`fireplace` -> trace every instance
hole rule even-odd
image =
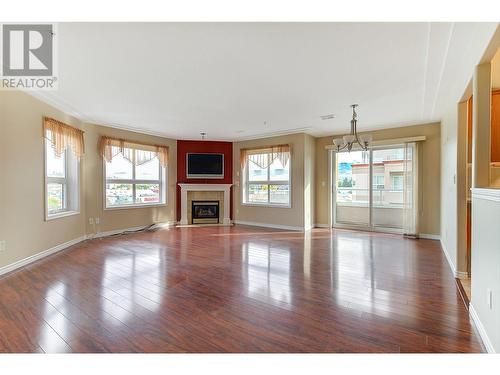
[[[192,201],[192,224],[207,223],[219,223],[219,201]]]

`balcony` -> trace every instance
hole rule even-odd
[[[342,224],[369,225],[369,209],[370,211],[369,196],[370,190],[346,187],[337,187],[336,212],[336,222]],[[373,189],[373,196],[372,224],[377,227],[399,229],[403,229],[404,198],[404,194],[402,190],[379,189]]]

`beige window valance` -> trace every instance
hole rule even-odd
[[[52,144],[56,155],[60,157],[67,147],[71,146],[73,152],[78,159],[84,154],[84,139],[82,130],[72,127],[64,123],[49,117],[44,117],[43,122],[43,137],[48,139]]]
[[[272,146],[264,147],[241,149],[240,152],[240,161],[242,169],[246,167],[247,160],[249,160],[258,166],[263,169],[269,167],[275,159],[279,159],[283,166],[287,164],[290,158],[291,154],[291,146],[288,144],[284,144],[280,145],[276,145]]]
[[[99,147],[99,152],[106,162],[110,162],[113,158],[115,156],[121,153],[125,159],[136,165],[141,165],[151,160],[157,156],[161,166],[166,167],[168,163],[168,153],[169,149],[168,146],[148,144],[135,142],[122,139],[109,137],[105,136],[101,136]],[[133,155],[135,150],[138,150],[135,159]]]

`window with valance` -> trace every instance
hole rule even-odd
[[[250,204],[268,206],[282,206],[289,207],[291,203],[291,185],[290,172],[291,146],[286,144],[284,145],[279,145],[240,150],[240,159],[244,183],[243,186],[243,195],[242,199],[244,204]]]
[[[168,160],[168,146],[139,143],[122,139],[102,136],[99,145],[99,151],[105,163],[105,208],[115,208],[138,207],[162,204],[166,204],[166,184]]]
[[[44,117],[43,122],[43,130],[45,157],[45,218],[47,220],[79,213],[79,161],[84,153],[84,132],[81,130],[49,117]]]

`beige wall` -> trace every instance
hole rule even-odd
[[[24,93],[2,91],[1,96],[1,138],[0,159],[1,173],[0,188],[1,210],[10,214],[1,216],[0,238],[7,241],[7,249],[0,257],[0,266],[4,266],[84,235],[143,226],[158,222],[170,222],[175,220],[176,141],[92,124],[85,124]],[[234,217],[236,221],[266,224],[297,228],[309,227],[316,223],[328,224],[328,156],[324,147],[331,142],[331,137],[316,138],[302,133],[233,143],[234,182],[241,182],[239,156],[241,148],[287,143],[292,145],[292,201],[291,208],[261,207],[241,204],[241,190],[239,186],[234,186]],[[98,153],[98,142],[101,135],[114,136],[140,142],[164,144],[170,147],[170,161],[168,171],[168,184],[167,205],[158,207],[105,210],[103,202],[103,162]],[[85,130],[86,153],[81,163],[81,214],[49,221],[44,221],[43,142],[41,136],[42,118],[45,114]],[[422,149],[422,182],[421,233],[439,234],[440,193],[439,172],[439,124],[433,124],[377,131],[373,133],[375,140],[420,135],[427,137]],[[100,224],[95,226],[88,223],[88,218],[100,218]],[[18,147],[22,147],[14,161],[11,156]],[[23,198],[11,199],[12,194],[18,195]],[[26,228],[30,228],[30,236],[25,236]],[[29,173],[19,173],[20,169]]]
[[[85,232],[85,206],[82,199],[83,194],[80,195],[80,214],[68,217],[45,221],[44,192],[44,144],[42,136],[42,116],[49,116],[79,128],[84,127],[80,121],[63,113],[23,92],[0,91],[0,240],[6,240],[6,249],[0,256],[0,268],[56,246],[83,236]],[[83,193],[83,182],[81,178],[81,191]]]
[[[176,141],[174,140],[91,124],[85,124],[85,140],[86,152],[84,162],[85,199],[87,219],[100,217],[100,224],[96,229],[101,232],[144,226],[154,223],[175,221],[175,195],[176,173]],[[156,207],[121,209],[104,209],[103,178],[103,161],[98,152],[98,143],[101,135],[116,137],[138,142],[165,145],[169,147],[169,155],[167,205]],[[91,235],[94,231],[94,227],[86,222],[86,233]]]
[[[291,166],[292,190],[291,208],[252,206],[242,204],[242,191],[240,186],[233,186],[234,218],[237,221],[276,225],[299,228],[303,228],[305,215],[304,204],[304,154],[307,135],[302,133],[247,141],[237,142],[233,143],[233,178],[236,185],[242,183],[240,167],[240,149],[245,148],[262,147],[280,144],[290,144],[292,148]]]
[[[422,144],[420,151],[420,166],[422,173],[419,174],[420,186],[420,207],[419,211],[420,223],[420,233],[440,235],[440,124],[438,123],[429,124],[387,129],[370,132],[373,136],[373,140],[393,139],[407,137],[425,135],[426,139]],[[315,162],[316,166],[316,177],[315,224],[328,225],[329,205],[328,191],[329,187],[328,178],[328,152],[324,147],[331,144],[333,136],[316,138],[316,158]]]
[[[98,232],[105,232],[143,226],[159,222],[175,221],[176,141],[97,125],[85,124],[78,120],[25,93],[17,91],[0,91],[0,240],[6,240],[6,251],[0,254],[0,268],[32,256],[61,244]],[[100,135],[114,136],[135,141],[166,145],[170,148],[169,156],[167,205],[159,207],[107,210],[103,209],[103,163],[98,151],[98,142]],[[44,154],[42,134],[42,116],[49,116],[84,130],[86,152],[80,163],[80,214],[46,221],[44,202]],[[95,227],[87,223],[90,217],[100,219],[100,224]]]

